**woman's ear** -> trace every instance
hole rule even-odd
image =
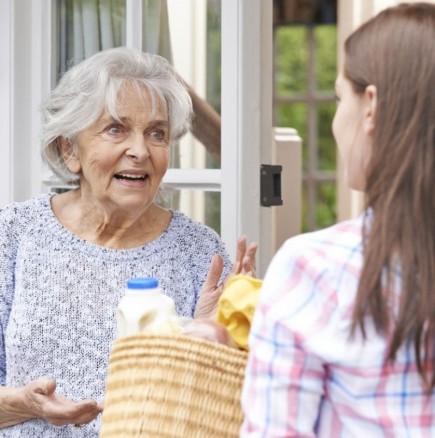
[[[377,97],[377,91],[376,86],[372,85],[368,85],[365,89],[364,94],[364,129],[365,133],[369,136],[373,136],[376,126]]]
[[[76,152],[74,146],[71,141],[62,137],[59,140],[61,155],[69,171],[76,174],[80,172],[81,168],[81,164]]]

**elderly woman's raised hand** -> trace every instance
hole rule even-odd
[[[216,314],[218,300],[222,293],[226,283],[232,276],[239,274],[251,275],[255,277],[256,262],[255,258],[258,245],[255,241],[248,246],[246,236],[241,236],[238,241],[236,258],[231,271],[222,284],[218,285],[223,269],[223,261],[221,256],[217,254],[213,256],[208,274],[201,290],[201,294],[196,307],[194,317],[197,319],[214,319]]]
[[[98,416],[102,411],[102,406],[93,400],[87,400],[74,402],[61,395],[55,393],[56,383],[53,381],[43,377],[28,384],[23,390],[24,403],[33,417],[45,419],[48,422],[57,426],[69,424],[73,424],[78,427],[88,423]]]

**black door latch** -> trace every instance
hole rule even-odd
[[[281,181],[282,165],[266,165],[262,164],[260,168],[260,202],[262,206],[275,206],[282,205],[283,201],[281,197]]]

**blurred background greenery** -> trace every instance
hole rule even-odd
[[[280,20],[274,27],[274,126],[295,128],[302,139],[303,151],[302,232],[304,232],[328,226],[336,222],[337,215],[336,208],[337,191],[336,184],[337,155],[335,142],[332,135],[331,125],[335,110],[335,101],[334,84],[336,76],[337,40],[337,28],[335,23],[319,22],[313,19],[302,23],[297,20],[291,21]]]

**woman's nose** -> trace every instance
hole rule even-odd
[[[132,137],[127,150],[126,153],[129,157],[137,160],[141,160],[146,159],[149,155],[149,147],[143,134],[136,134]]]

